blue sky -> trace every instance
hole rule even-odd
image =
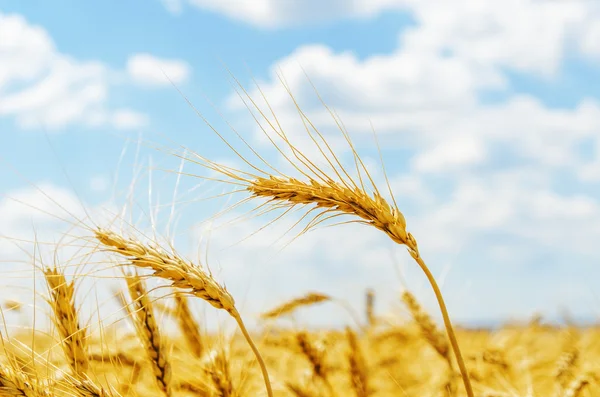
[[[370,126],[376,129],[396,199],[434,272],[441,278],[451,312],[460,323],[486,323],[526,317],[538,311],[553,319],[565,308],[582,320],[596,317],[600,224],[600,6],[591,1],[512,1],[485,4],[461,0],[451,6],[440,0],[343,0],[298,2],[293,8],[275,0],[236,1],[180,0],[112,2],[44,1],[19,2],[0,0],[0,158],[4,165],[0,173],[0,212],[5,219],[0,234],[13,237],[4,241],[2,259],[21,272],[22,252],[14,249],[14,237],[33,240],[33,230],[55,241],[65,225],[26,207],[19,207],[10,197],[65,215],[29,182],[56,196],[75,213],[82,204],[89,210],[127,205],[126,191],[139,168],[142,176],[134,191],[136,206],[128,207],[140,228],[152,223],[145,208],[160,207],[159,232],[166,232],[176,175],[152,170],[152,198],[148,200],[149,168],[178,169],[178,160],[144,145],[135,158],[138,137],[172,148],[181,144],[219,162],[236,161],[164,77],[163,71],[218,129],[227,132],[227,126],[205,97],[274,164],[282,164],[239,103],[224,65],[258,98],[250,77],[256,78],[290,135],[312,156],[317,153],[302,141],[302,127],[275,73],[279,69],[310,118],[334,141],[340,140],[334,124],[317,100],[304,71],[328,104],[332,105],[344,121],[378,182],[383,183]],[[294,220],[293,216],[254,236],[267,219],[255,218],[222,227],[200,222],[228,203],[218,200],[202,201],[225,187],[182,177],[175,201],[185,203],[176,206],[178,248],[194,256],[199,243],[208,244],[211,267],[251,316],[269,307],[269,303],[316,289],[344,298],[360,309],[364,288],[377,287],[381,314],[396,309],[398,292],[406,285],[435,313],[435,304],[422,276],[406,253],[375,231],[352,225],[321,229],[304,235],[283,248],[278,238]],[[300,317],[308,324],[339,325],[349,320],[334,307],[323,307]],[[18,286],[6,293],[26,301],[29,291]],[[206,171],[186,164],[186,171],[206,175]],[[341,157],[348,160],[348,149],[337,145]],[[11,272],[22,285],[28,277]]]

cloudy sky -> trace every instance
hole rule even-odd
[[[380,313],[396,310],[399,290],[408,286],[433,313],[437,309],[430,290],[409,255],[376,231],[356,224],[322,228],[294,239],[295,233],[279,238],[298,217],[291,216],[255,234],[270,218],[246,217],[240,222],[229,222],[252,207],[238,208],[212,222],[201,222],[239,199],[203,200],[231,188],[189,177],[176,178],[179,162],[164,150],[185,147],[219,162],[239,163],[190,107],[178,89],[220,130],[233,137],[228,122],[274,164],[282,164],[238,98],[227,69],[247,88],[251,97],[260,99],[253,77],[286,129],[309,154],[317,153],[308,145],[294,107],[276,73],[280,73],[311,120],[335,143],[340,142],[340,132],[317,98],[310,82],[341,118],[378,182],[384,182],[371,129],[376,130],[394,194],[424,257],[440,280],[453,318],[460,323],[485,324],[542,313],[553,319],[566,310],[579,320],[597,318],[600,241],[600,2],[581,0],[440,1],[436,0],[309,0],[298,2],[272,0],[175,0],[82,2],[74,0],[0,2],[0,234],[9,237],[0,242],[9,287],[3,295],[25,300],[32,295],[25,287],[31,265],[22,248],[37,235],[57,242],[67,223],[63,219],[104,208],[114,212],[127,205],[126,217],[140,229],[154,225],[160,234],[174,236],[177,246],[192,258],[207,259],[217,279],[226,283],[249,318],[276,302],[314,289],[345,299],[360,311],[365,288],[376,288]],[[298,317],[307,324],[340,325],[350,320],[337,306],[324,306]],[[184,163],[184,172],[207,175],[203,168]],[[341,158],[348,158],[348,148],[335,144]]]

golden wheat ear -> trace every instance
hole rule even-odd
[[[63,273],[57,267],[44,269],[44,275],[50,290],[51,299],[49,300],[53,313],[53,321],[58,331],[61,338],[61,346],[69,364],[71,370],[74,377],[79,378],[84,378],[89,366],[89,361],[87,351],[87,333],[86,328],[80,326],[80,322],[74,299],[75,295],[75,285],[74,280],[68,283]]]
[[[312,341],[309,332],[301,331],[296,334],[296,342],[302,355],[307,359],[311,366],[313,374],[316,379],[319,379],[328,392],[329,396],[334,396],[335,394],[333,387],[330,380],[330,369],[325,361],[326,355],[326,351],[322,346],[318,346]]]
[[[414,320],[418,326],[422,336],[428,343],[443,359],[447,361],[449,367],[452,368],[452,363],[450,355],[450,348],[447,340],[445,336],[438,328],[429,314],[421,306],[414,295],[409,291],[404,291],[402,295],[402,300],[405,304]]]
[[[114,232],[103,229],[98,229],[95,234],[96,240],[109,251],[124,257],[130,265],[152,271],[151,275],[169,281],[171,286],[179,289],[204,300],[216,308],[227,311],[234,319],[256,358],[261,369],[268,397],[274,396],[265,363],[260,353],[247,330],[240,314],[235,306],[235,300],[228,291],[214,280],[212,276],[199,267],[183,259],[175,253],[169,253],[157,246],[147,245],[133,239],[124,237]]]
[[[189,306],[188,299],[184,294],[177,292],[175,296],[176,307],[175,310],[175,314],[180,328],[186,341],[194,356],[198,358],[202,357],[204,350],[203,337],[200,332],[200,328],[191,311]]]
[[[362,350],[359,345],[359,341],[357,335],[351,328],[347,327],[346,332],[349,348],[348,357],[349,369],[349,373],[352,387],[355,393],[356,397],[369,397],[371,394],[369,383],[368,368]]]
[[[240,86],[254,109],[261,117],[266,126],[262,125],[260,119],[255,118],[261,129],[277,151],[301,177],[288,176],[268,164],[267,171],[263,170],[244,157],[227,142],[226,143],[243,162],[253,168],[251,173],[218,164],[195,153],[188,160],[221,174],[230,179],[229,183],[244,188],[251,198],[265,199],[271,205],[266,207],[275,210],[285,209],[286,213],[295,207],[311,208],[306,212],[312,216],[303,232],[329,219],[343,215],[353,217],[355,222],[366,224],[383,232],[393,241],[407,247],[409,253],[427,277],[438,302],[450,343],[460,370],[468,397],[474,397],[467,369],[439,286],[420,254],[416,239],[407,230],[405,217],[399,209],[393,194],[384,167],[383,172],[391,198],[391,204],[383,197],[356,150],[344,126],[334,113],[323,103],[338,126],[352,153],[357,176],[353,178],[335,154],[324,135],[316,128],[299,106],[285,82],[281,79],[292,101],[305,128],[308,141],[313,143],[325,164],[326,170],[313,161],[291,142],[279,123],[273,124],[240,84]],[[292,154],[288,155],[275,141],[271,135],[280,139],[281,145]],[[253,150],[261,162],[265,163],[264,159]],[[215,131],[223,140],[222,135]]]
[[[145,285],[140,277],[136,275],[127,275],[126,280],[132,303],[131,315],[138,335],[146,352],[157,386],[165,396],[170,397],[172,394],[171,385],[172,373],[170,361],[166,353],[166,348],[154,316],[154,312],[152,303],[147,293]]]
[[[333,300],[330,296],[316,292],[310,292],[300,297],[294,298],[281,304],[274,308],[260,315],[263,320],[271,319],[275,319],[282,316],[290,314],[299,308],[313,305]]]
[[[11,366],[0,363],[0,389],[1,395],[10,396],[43,397],[51,397],[52,394],[48,388],[41,384],[38,380],[31,377],[25,373],[16,369]]]

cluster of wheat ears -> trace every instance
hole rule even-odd
[[[57,337],[37,331],[3,335],[0,356],[0,395],[13,396],[311,396],[341,397],[346,396],[515,396],[591,396],[600,393],[597,383],[600,331],[595,328],[553,328],[534,321],[526,325],[509,326],[496,330],[453,329],[440,289],[420,253],[416,238],[412,235],[387,183],[386,192],[379,191],[336,114],[323,104],[339,128],[354,162],[345,168],[327,141],[296,103],[297,112],[304,126],[305,140],[312,143],[322,158],[317,163],[291,143],[273,111],[265,113],[242,87],[242,98],[262,131],[296,176],[288,176],[270,166],[244,139],[240,139],[258,160],[250,161],[213,129],[244,163],[248,171],[222,165],[200,155],[172,153],[220,175],[246,197],[242,201],[259,200],[259,211],[282,210],[284,214],[293,208],[306,208],[304,232],[325,221],[341,216],[383,232],[396,244],[405,246],[419,268],[423,271],[439,304],[444,327],[440,329],[411,292],[405,290],[400,297],[413,320],[400,324],[383,320],[374,310],[375,291],[366,291],[364,324],[357,329],[308,331],[301,329],[278,329],[273,325],[261,334],[248,331],[233,296],[201,265],[185,259],[172,248],[166,249],[152,241],[146,243],[132,234],[96,226],[87,226],[88,238],[108,262],[124,266],[125,289],[118,296],[135,333],[122,333],[100,327],[100,332],[90,332],[80,317],[75,294],[76,277],[68,280],[60,266],[41,267],[49,292],[47,296]],[[240,331],[226,341],[223,335],[205,333],[189,303],[190,299],[202,300],[229,314]],[[267,323],[305,307],[334,300],[330,295],[312,292],[266,311],[261,319]],[[174,293],[155,300],[146,287],[147,278],[160,279]],[[169,332],[156,320],[157,310],[179,327],[179,332]],[[8,303],[4,310],[21,310],[17,302]]]

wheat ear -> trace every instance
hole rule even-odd
[[[413,294],[408,291],[404,291],[401,298],[409,310],[414,320],[417,324],[422,335],[425,339],[443,359],[447,361],[450,368],[452,369],[452,363],[449,354],[449,346],[447,341],[442,332],[440,332],[430,316],[421,306]]]
[[[261,319],[274,319],[287,314],[291,313],[300,307],[312,305],[323,302],[329,301],[332,299],[330,296],[316,292],[310,292],[300,297],[292,299],[281,304],[265,313],[261,314]]]
[[[60,335],[62,348],[74,376],[79,379],[84,379],[89,366],[89,362],[86,350],[86,329],[80,326],[74,300],[75,290],[74,281],[67,282],[65,276],[56,268],[48,268],[44,270],[45,279],[50,289],[51,298],[50,303],[54,314],[53,321]]]
[[[42,397],[51,397],[52,395],[49,391],[38,384],[37,380],[30,378],[25,372],[15,371],[12,367],[0,363],[0,394],[8,396]]]
[[[198,324],[194,318],[189,307],[187,297],[178,292],[175,296],[176,307],[175,311],[179,326],[188,345],[195,357],[199,358],[203,355],[204,348],[202,340],[202,336],[200,333]]]
[[[223,348],[210,353],[212,353],[210,359],[210,363],[205,371],[209,376],[212,381],[213,385],[217,392],[217,396],[222,397],[232,397],[236,395],[231,381],[229,361]]]
[[[272,166],[262,157],[236,132],[239,137],[259,160],[266,165],[267,170],[263,170],[248,160],[239,152],[205,119],[207,124],[244,163],[252,168],[251,173],[216,163],[196,153],[190,158],[184,155],[178,156],[230,178],[227,182],[242,187],[254,197],[262,198],[272,201],[275,209],[290,208],[298,205],[315,206],[320,209],[306,227],[305,231],[325,220],[344,214],[358,217],[361,222],[372,226],[384,232],[395,242],[406,246],[410,254],[425,274],[433,290],[439,305],[451,345],[459,367],[466,392],[468,397],[474,397],[473,391],[466,366],[442,295],[437,282],[421,257],[416,240],[406,229],[406,220],[394,200],[392,206],[382,197],[367,169],[353,145],[346,129],[335,113],[319,98],[338,126],[351,151],[358,176],[358,183],[350,175],[336,156],[326,139],[304,113],[288,87],[281,78],[285,89],[291,98],[305,128],[309,142],[312,141],[325,162],[334,173],[333,177],[329,175],[297,148],[292,143],[282,128],[264,94],[260,91],[276,122],[272,123],[244,88],[240,85],[249,102],[243,101],[266,137],[274,147],[294,169],[303,175],[304,181],[283,174]],[[252,106],[259,113],[261,118],[269,125],[272,135],[267,131],[267,127],[262,125],[259,118],[252,111]],[[365,182],[370,183],[374,190],[372,195],[367,193]],[[278,137],[283,141],[284,147],[280,147],[275,141]],[[385,178],[392,197],[390,185],[384,168]],[[283,150],[289,148],[289,154]]]
[[[584,389],[591,383],[588,377],[583,375],[574,379],[568,386],[563,393],[562,397],[581,397]]]
[[[366,362],[363,354],[360,348],[357,336],[355,332],[351,328],[347,327],[346,330],[346,334],[349,346],[348,360],[350,368],[350,375],[351,383],[357,397],[367,397],[370,395],[368,374]]]
[[[307,332],[301,331],[296,334],[296,341],[301,351],[311,364],[314,376],[321,380],[328,390],[330,396],[334,396],[335,394],[328,375],[328,369],[324,361],[324,351],[313,345]]]
[[[131,310],[136,330],[147,353],[157,385],[162,392],[167,396],[171,396],[171,389],[170,385],[172,376],[171,368],[169,360],[166,355],[166,349],[162,341],[159,329],[155,319],[152,303],[147,294],[146,288],[140,277],[133,275],[127,275],[126,280],[129,292],[133,303],[133,309]]]
[[[260,353],[247,330],[243,321],[237,309],[233,298],[225,288],[221,286],[208,274],[201,268],[186,261],[175,254],[170,254],[157,247],[148,246],[132,239],[127,239],[111,231],[98,229],[95,234],[96,239],[109,250],[126,257],[131,265],[152,270],[154,276],[169,280],[172,286],[186,290],[191,294],[206,301],[216,308],[226,310],[236,321],[244,337],[255,355],[261,369],[268,397],[273,397],[273,393],[265,363]]]
[[[362,222],[372,226],[384,232],[395,242],[406,246],[410,254],[425,274],[433,290],[439,305],[451,345],[457,361],[468,397],[474,397],[467,369],[440,289],[433,275],[420,255],[416,239],[407,231],[405,218],[395,205],[391,206],[377,191],[371,196],[355,184],[347,183],[342,184],[331,179],[319,181],[310,177],[308,183],[289,177],[258,177],[254,179],[247,179],[242,176],[229,171],[216,168],[246,185],[246,189],[255,197],[267,198],[274,202],[292,207],[298,205],[314,205],[325,210],[314,218],[307,228],[315,224],[324,215],[332,212],[358,216]]]

